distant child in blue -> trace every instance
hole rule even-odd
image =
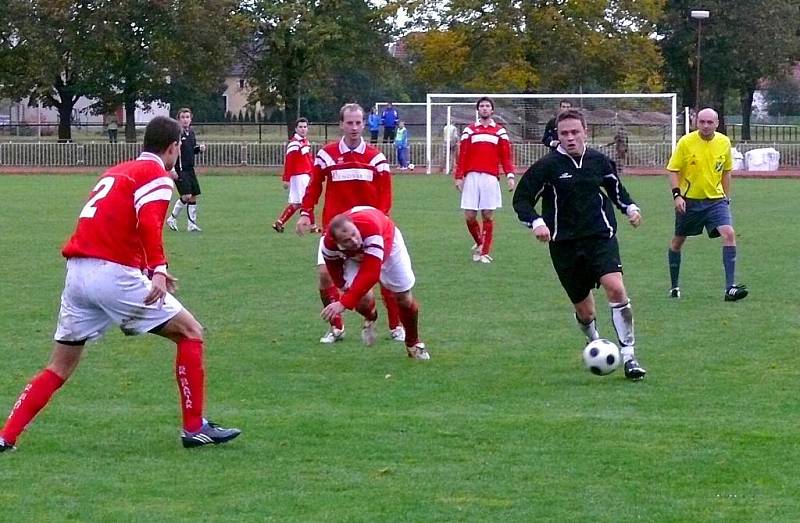
[[[400,170],[407,170],[409,166],[409,133],[405,125],[404,121],[400,120],[398,126],[394,142],[397,153],[397,157]]]
[[[381,115],[381,121],[384,127],[383,143],[390,143],[395,140],[395,135],[399,119],[399,115],[397,111],[393,106],[391,102],[389,102]]]
[[[381,122],[381,118],[378,114],[377,107],[374,107],[368,117],[368,121],[367,121],[370,134],[370,144],[377,144]]]

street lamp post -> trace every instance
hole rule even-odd
[[[695,111],[695,116],[700,110],[700,89],[701,85],[700,80],[701,46],[702,20],[710,18],[710,11],[706,10],[691,10],[690,13],[691,18],[698,20],[697,42],[696,53],[696,88]]]

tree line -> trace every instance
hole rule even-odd
[[[226,76],[235,66],[251,89],[250,100],[282,118],[288,129],[300,114],[316,120],[335,120],[342,101],[351,100],[367,105],[379,100],[418,101],[428,92],[518,92],[523,93],[678,92],[683,105],[693,106],[697,99],[721,112],[741,112],[744,122],[743,137],[747,140],[753,93],[766,81],[792,91],[785,78],[800,56],[800,0],[704,0],[702,8],[712,13],[703,25],[701,63],[702,89],[695,93],[697,23],[688,15],[697,3],[681,0],[530,0],[515,2],[504,0],[386,0],[377,3],[371,0],[5,0],[0,6],[0,96],[13,99],[25,98],[59,110],[59,139],[69,140],[72,109],[80,96],[99,100],[92,109],[100,115],[122,106],[126,114],[125,139],[135,140],[134,112],[137,103],[147,105],[159,100],[214,113]],[[388,53],[392,42],[399,53]]]

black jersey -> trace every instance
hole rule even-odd
[[[200,146],[197,145],[195,134],[192,128],[188,129],[182,129],[181,134],[181,142],[180,146],[181,150],[181,155],[175,167],[176,172],[186,171],[194,168],[195,160],[194,156],[200,152]]]
[[[554,117],[549,120],[546,124],[545,128],[541,142],[546,146],[552,151],[556,150],[556,147],[551,147],[550,142],[558,140],[558,136],[556,122],[556,118]]]
[[[537,220],[543,220],[551,231],[551,241],[563,241],[584,238],[611,238],[615,236],[617,226],[612,203],[626,214],[629,208],[638,209],[619,179],[613,162],[606,156],[598,151],[587,148],[581,158],[574,158],[560,148],[539,160],[528,169],[519,182],[513,198],[513,206],[520,220],[530,228],[537,226]],[[542,203],[542,214],[537,213],[535,206],[540,199]]]

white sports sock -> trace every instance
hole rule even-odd
[[[187,204],[187,208],[189,220],[191,223],[196,224],[197,208],[197,204],[195,203],[191,203],[191,202]]]
[[[612,315],[612,320],[617,336],[623,361],[627,361],[634,358],[634,350],[635,340],[633,315],[630,300],[623,303],[609,303]]]
[[[596,327],[596,319],[594,318],[587,324],[582,322],[578,317],[576,313],[575,318],[579,328],[584,334],[588,340],[592,341],[600,338],[599,332]]]
[[[172,211],[171,215],[173,218],[177,218],[180,214],[186,204],[180,199],[178,199],[175,203],[174,207]]]

